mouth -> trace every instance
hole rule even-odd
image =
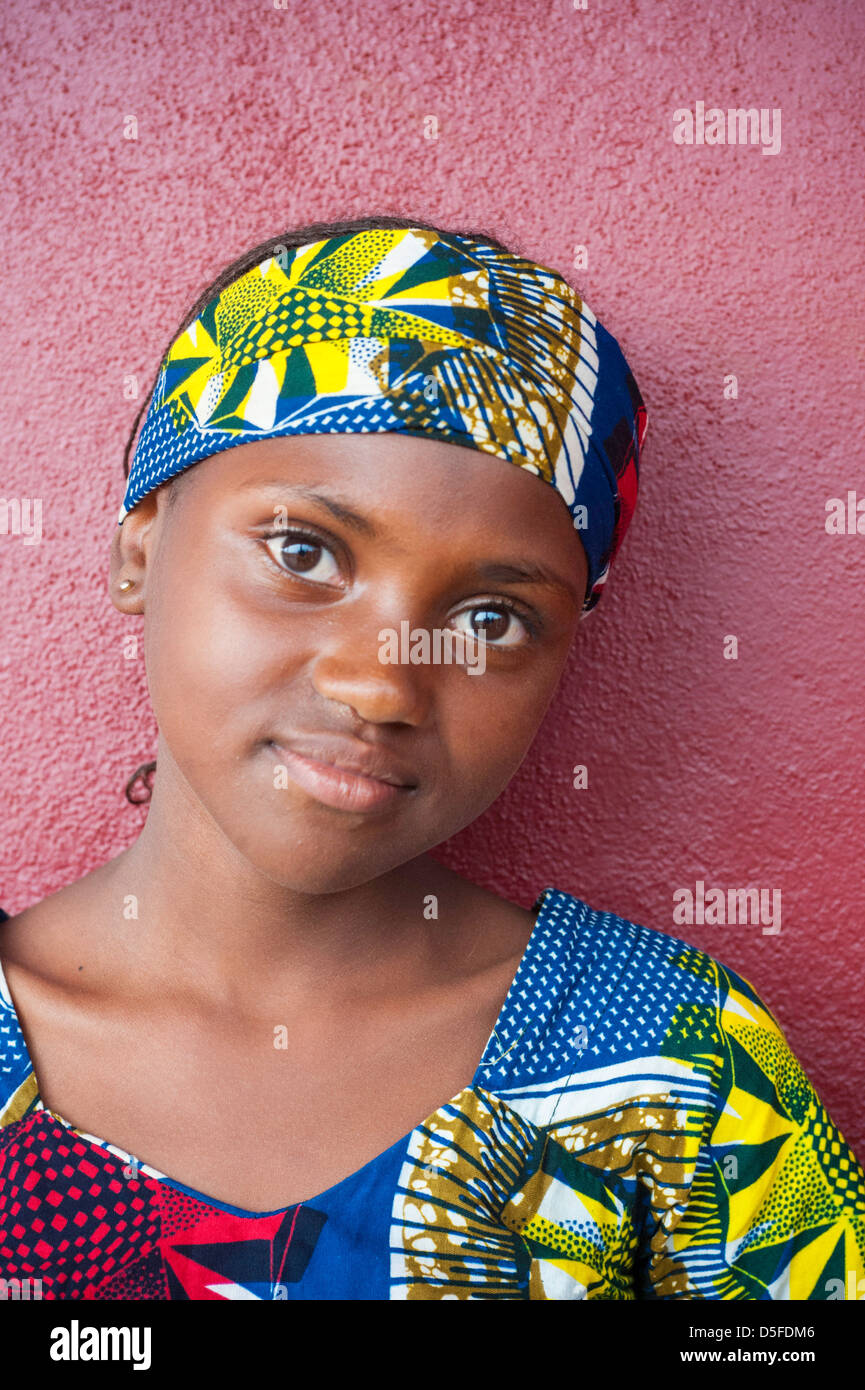
[[[417,784],[401,780],[404,774],[387,769],[377,776],[318,757],[313,757],[271,739],[268,746],[276,754],[290,779],[309,795],[323,804],[341,810],[360,812],[373,812],[389,809],[397,805],[417,790]],[[357,759],[350,753],[343,754],[347,759],[375,761],[375,755],[368,757],[362,749]]]

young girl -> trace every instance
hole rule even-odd
[[[596,604],[633,511],[647,412],[620,348],[561,275],[515,255],[491,236],[387,218],[306,227],[253,249],[203,292],[165,355],[135,452],[111,553],[111,599],[123,614],[144,614],[144,658],[159,734],[151,809],[130,849],[0,927],[0,1276],[40,1281],[46,1299],[834,1299],[863,1274],[864,1176],[752,986],[696,947],[547,887],[527,911],[448,872],[428,851],[479,817],[518,770],[554,694],[579,622]]]

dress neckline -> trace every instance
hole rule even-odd
[[[545,928],[550,904],[560,890],[547,886],[535,899],[532,908],[536,915],[526,946],[472,1078],[467,1085],[414,1125],[409,1131],[357,1169],[323,1191],[280,1208],[263,1211],[253,1211],[224,1202],[174,1178],[106,1140],[77,1128],[57,1112],[44,1105],[32,1058],[2,964],[0,959],[0,995],[8,1004],[20,1035],[22,1048],[35,1091],[34,1101],[27,1114],[44,1113],[81,1141],[133,1165],[135,1174],[142,1174],[183,1193],[209,1207],[241,1218],[262,1219],[283,1216],[303,1205],[311,1205],[324,1200],[380,1163],[399,1148],[405,1148],[415,1131],[428,1125],[440,1110],[459,1103],[463,1095],[477,1085],[482,1072],[494,1068],[502,1059],[496,1056],[487,1062],[487,1054],[512,1011],[512,1007],[529,974],[541,935]]]

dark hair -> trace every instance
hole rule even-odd
[[[274,236],[248,250],[221,271],[212,282],[202,290],[179,324],[160,362],[160,369],[171,344],[198,316],[212,298],[254,266],[283,249],[292,250],[311,242],[378,229],[415,227],[430,230],[442,236],[455,235],[484,241],[502,251],[515,252],[487,231],[446,229],[435,224],[409,216],[373,215],[349,220],[311,223]],[[140,765],[127,782],[125,792],[127,800],[134,805],[149,801],[156,765],[154,761]],[[136,415],[125,447],[123,460],[124,476],[128,478],[133,448],[140,425],[151,399],[159,374],[158,370],[152,384]],[[179,474],[161,486],[169,488],[169,496],[172,500],[177,494],[177,484],[186,474]],[[133,787],[140,782],[147,795],[133,795]]]

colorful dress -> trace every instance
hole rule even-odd
[[[865,1272],[865,1174],[830,1119],[767,1008],[745,980],[707,954],[665,933],[593,909],[574,896],[549,887],[536,899],[533,931],[475,1075],[464,1089],[372,1161],[322,1193],[282,1210],[258,1213],[227,1205],[172,1179],[103,1139],[81,1132],[44,1106],[5,978],[0,970],[0,1280],[39,1281],[43,1299],[530,1300],[602,1299],[819,1300],[852,1297]]]

